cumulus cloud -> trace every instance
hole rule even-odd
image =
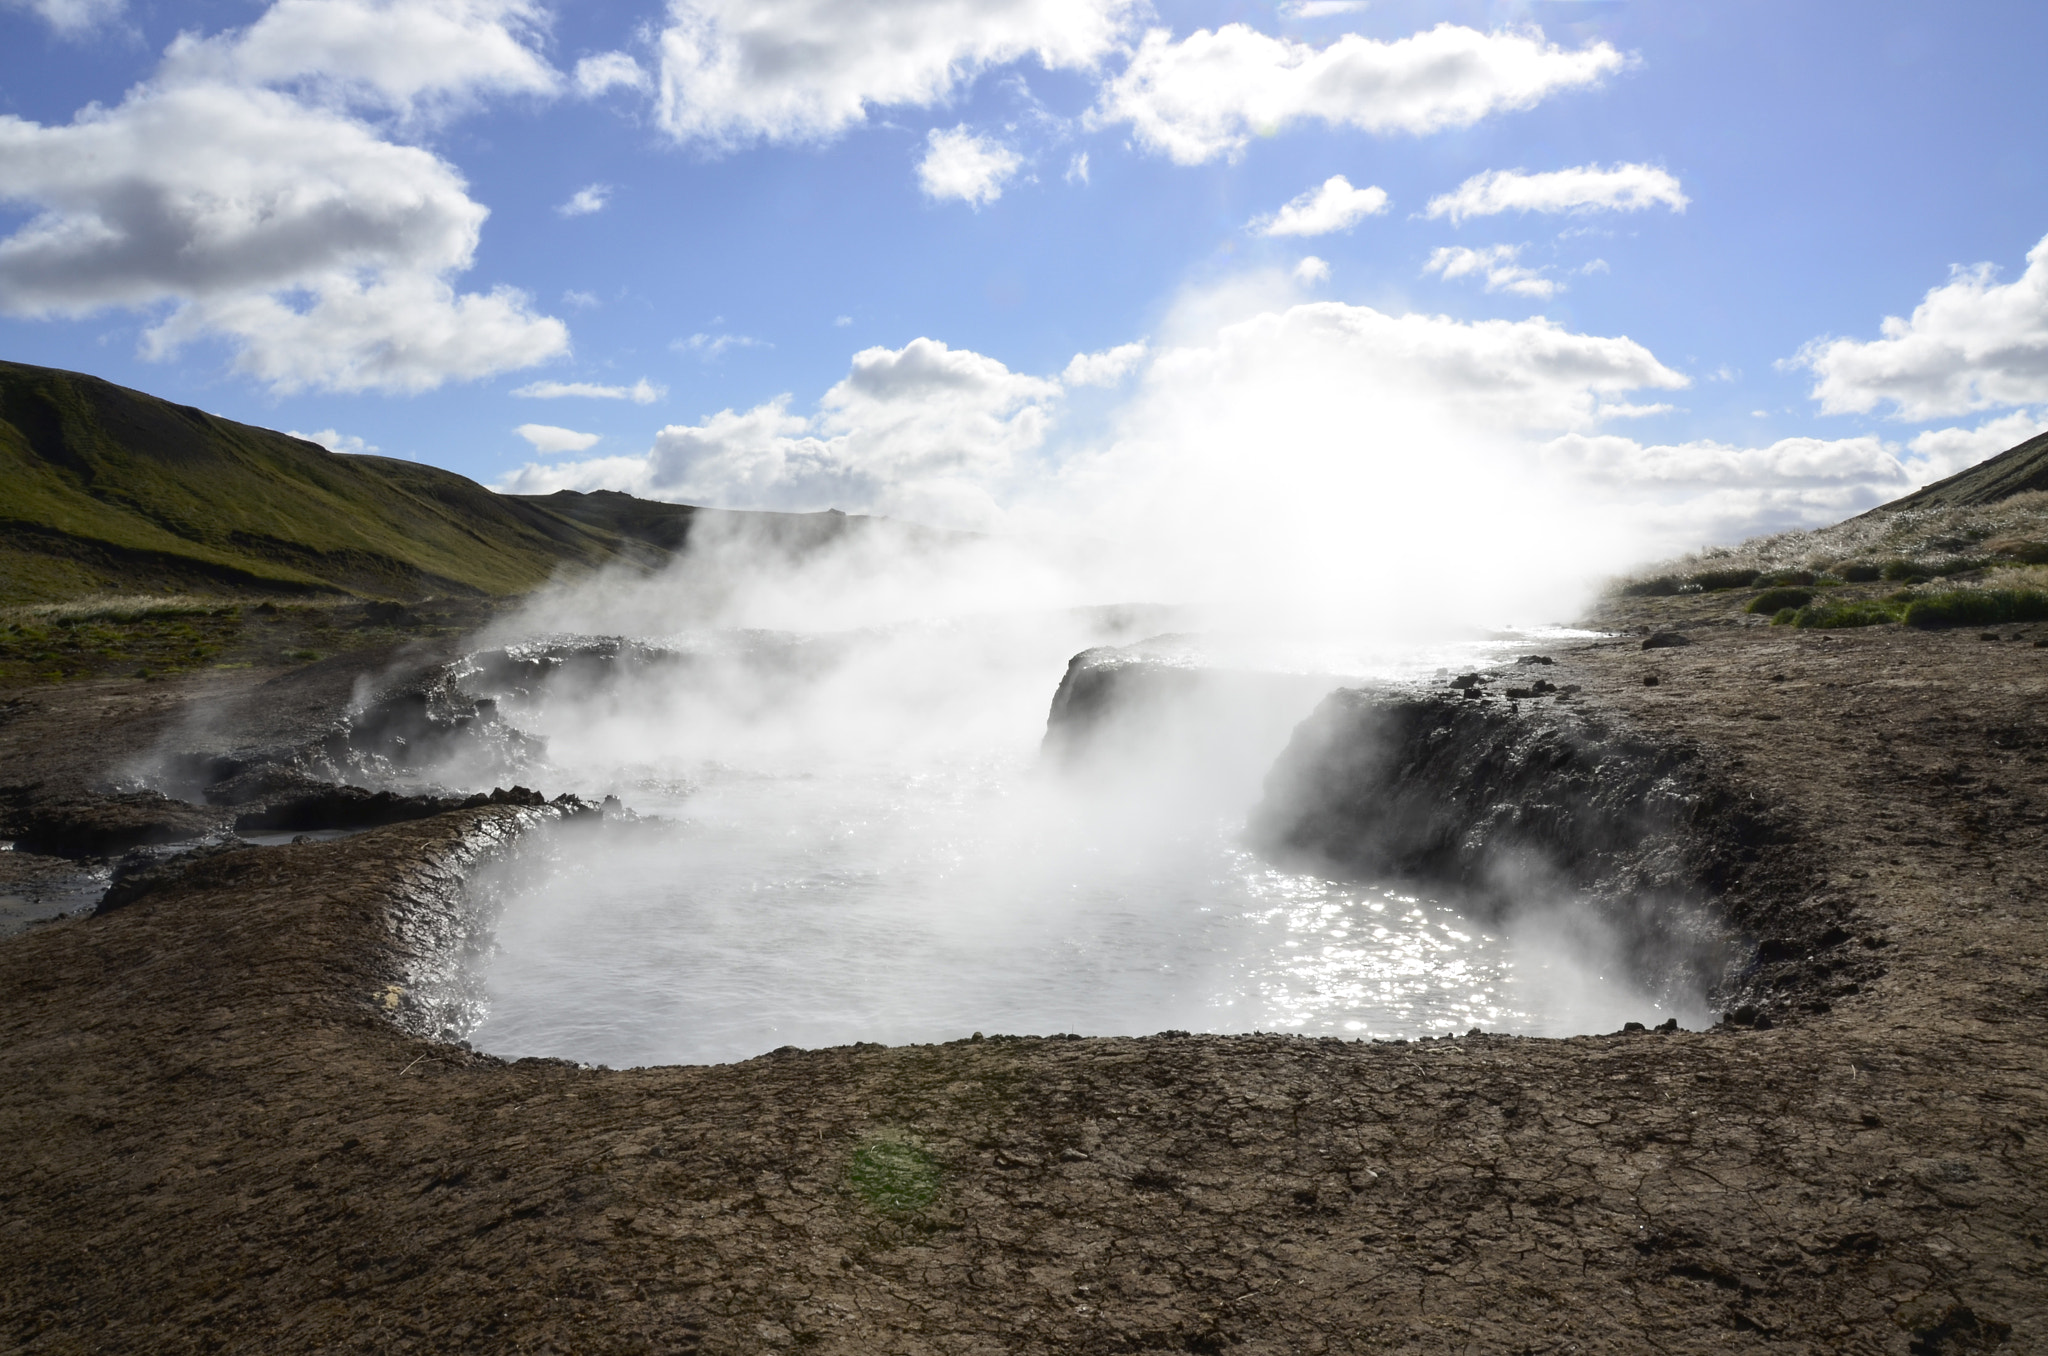
[[[541,381],[530,383],[510,392],[514,397],[538,399],[582,398],[630,400],[638,404],[650,404],[664,397],[668,388],[653,384],[643,377],[630,386],[577,382]]]
[[[1331,267],[1328,262],[1314,255],[1302,257],[1291,274],[1296,281],[1304,285],[1312,285],[1327,281],[1331,273]]]
[[[338,0],[288,0],[240,35],[178,39],[159,74],[112,108],[92,105],[61,127],[0,116],[0,198],[37,211],[0,244],[0,310],[26,316],[79,315],[110,307],[171,309],[144,332],[143,353],[159,358],[198,338],[223,337],[236,349],[235,366],[286,391],[308,386],[413,391],[537,362],[567,350],[567,330],[511,288],[459,295],[449,279],[470,267],[487,210],[469,198],[461,175],[430,151],[395,142],[344,110],[252,82],[260,77],[370,94],[395,106],[432,93],[458,93],[518,80],[477,34],[481,14],[516,21],[527,9],[514,4],[361,4]],[[452,50],[438,76],[418,68],[419,51],[384,64],[353,41],[366,18],[389,17],[400,32],[483,45],[482,56]],[[287,54],[279,34],[306,36],[307,48]],[[332,57],[332,78],[316,79],[315,56]]]
[[[0,0],[0,7],[26,10],[37,15],[64,37],[78,37],[90,32],[123,12],[126,0]]]
[[[1455,225],[1467,218],[1512,212],[1579,213],[1598,211],[1641,211],[1660,204],[1675,212],[1682,212],[1689,203],[1676,176],[1651,165],[1626,163],[1607,169],[1592,165],[1532,174],[1520,170],[1490,171],[1469,178],[1455,190],[1430,200],[1425,214],[1430,218],[1448,217]]]
[[[585,98],[597,98],[615,88],[643,91],[649,89],[652,83],[650,76],[631,55],[616,50],[583,58],[573,67],[572,82],[577,93]]]
[[[986,526],[997,514],[993,493],[1011,474],[1017,457],[1041,445],[1061,388],[1058,382],[1012,372],[996,359],[921,337],[900,349],[871,348],[854,355],[849,375],[826,392],[813,416],[796,414],[787,395],[743,411],[725,410],[693,424],[662,428],[647,457],[521,468],[504,487],[516,493],[613,487],[664,498],[742,508],[813,510],[831,507],[892,513],[925,521]]]
[[[565,217],[593,214],[601,211],[607,206],[611,189],[607,184],[593,184],[579,190],[556,208],[557,213]]]
[[[1109,83],[1095,117],[1100,122],[1130,122],[1140,143],[1184,165],[1240,153],[1254,135],[1269,135],[1306,120],[1375,133],[1425,133],[1473,124],[1492,113],[1528,108],[1559,91],[1593,86],[1626,64],[1624,56],[1603,41],[1572,52],[1548,42],[1536,28],[1482,32],[1448,23],[1389,43],[1349,33],[1323,48],[1265,35],[1238,23],[1176,40],[1164,29],[1148,30],[1126,69]]]
[[[405,111],[418,111],[423,101],[443,104],[485,94],[555,94],[560,81],[556,72],[533,48],[546,19],[545,12],[531,0],[277,0],[252,26],[206,39],[189,33],[179,37],[166,52],[161,78],[170,81],[272,86],[303,85],[315,94]]]
[[[288,431],[287,436],[315,443],[332,452],[352,455],[375,454],[380,450],[377,446],[368,444],[364,439],[358,436],[344,434],[332,428],[312,432]]]
[[[1067,183],[1078,183],[1085,186],[1090,183],[1090,162],[1088,153],[1084,151],[1076,154],[1072,157],[1064,177]]]
[[[519,493],[604,488],[729,507],[880,512],[953,526],[986,527],[1061,501],[1084,518],[1116,502],[1142,513],[1146,497],[1174,481],[1174,458],[1191,438],[1240,460],[1225,499],[1261,483],[1262,465],[1297,435],[1310,440],[1295,456],[1328,457],[1362,439],[1404,457],[1430,444],[1414,411],[1507,441],[1595,425],[1631,391],[1682,387],[1686,380],[1629,339],[1574,334],[1544,320],[1469,322],[1315,302],[1269,310],[1159,349],[1137,342],[1074,357],[1057,379],[1015,372],[993,358],[928,339],[855,354],[850,372],[806,413],[789,396],[661,430],[647,455],[526,465],[502,487]],[[1119,384],[1138,379],[1110,419],[1120,432],[1104,446],[1057,447],[1048,442],[1062,415],[1064,389]],[[1286,491],[1315,498],[1322,490],[1297,480]]]
[[[536,452],[546,455],[585,451],[597,443],[601,435],[584,433],[562,427],[530,423],[518,426],[514,431],[534,447]]]
[[[1317,236],[1350,229],[1365,217],[1384,212],[1389,196],[1379,187],[1354,188],[1344,175],[1335,175],[1316,188],[1307,191],[1288,202],[1276,213],[1255,218],[1249,228],[1263,236]]]
[[[930,106],[944,101],[982,70],[1032,56],[1049,69],[1090,69],[1119,46],[1138,0],[897,0],[888,4],[847,4],[826,0],[670,0],[667,26],[659,37],[658,122],[672,137],[728,149],[756,141],[822,141],[864,122],[872,106]]]
[[[1061,380],[1066,386],[1109,387],[1117,385],[1134,370],[1147,354],[1149,346],[1140,340],[1090,354],[1076,354],[1062,373]]]
[[[1434,273],[1448,280],[1471,276],[1482,278],[1488,293],[1502,291],[1539,298],[1548,298],[1560,290],[1560,283],[1518,263],[1521,246],[1503,244],[1479,249],[1460,247],[1441,247],[1433,251],[1424,268],[1425,274]]]
[[[1982,462],[2048,430],[2048,407],[2029,410],[2023,409],[1998,418],[1986,420],[1974,428],[1952,427],[1925,431],[1914,437],[1907,446],[1918,461],[1916,469],[1923,483],[1943,479]]]
[[[503,286],[485,294],[459,294],[440,278],[405,272],[366,281],[351,276],[325,277],[305,284],[310,301],[265,293],[227,294],[190,301],[144,335],[143,354],[152,359],[169,357],[189,342],[209,336],[224,336],[239,346],[234,367],[284,394],[304,390],[424,392],[451,380],[471,380],[540,363],[567,351],[568,334],[559,321],[533,315],[526,294]]]
[[[1019,155],[994,140],[976,135],[963,125],[949,130],[931,129],[917,172],[922,190],[935,201],[954,197],[977,208],[1000,197],[1004,183],[1013,177],[1023,162]]]
[[[1816,339],[1803,347],[1793,362],[1812,371],[1818,379],[1811,393],[1826,413],[1866,412],[1888,402],[1897,418],[1920,421],[2005,406],[2048,402],[2048,236],[2029,251],[2025,272],[2012,283],[1998,284],[1993,264],[1954,268],[1948,283],[1931,289],[1909,318],[1886,317],[1878,340]]]

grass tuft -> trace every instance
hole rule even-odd
[[[847,1172],[848,1183],[867,1204],[885,1214],[899,1216],[918,1213],[938,1198],[941,1180],[938,1162],[927,1150],[900,1138],[876,1137],[866,1140],[854,1150]]]
[[[1794,610],[1807,606],[1815,596],[1810,589],[1781,587],[1769,589],[1752,599],[1744,610],[1751,614],[1775,614],[1788,609]]]
[[[2048,592],[2026,589],[1962,589],[1918,597],[1906,606],[1903,618],[1907,625],[1920,628],[1937,628],[1959,626],[1982,626],[2048,620]]]

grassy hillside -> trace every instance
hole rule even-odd
[[[436,593],[499,595],[531,589],[564,564],[597,565],[627,552],[617,536],[569,521],[436,468],[380,457],[339,456],[304,440],[233,422],[80,374],[0,362],[0,598],[17,603],[114,588],[336,592],[400,598]]]
[[[1890,514],[1903,510],[1967,507],[1994,504],[2018,495],[2048,490],[2048,430],[2006,451],[1946,479],[1870,511],[1866,516]]]
[[[746,518],[792,544],[815,545],[865,521],[836,514],[727,514],[611,493],[508,496],[436,467],[388,458],[334,454],[310,442],[210,415],[79,373],[0,361],[0,605],[42,603],[113,593],[322,594],[397,599],[444,595],[490,598],[523,594],[557,574],[622,562],[652,569],[668,562],[707,516]]]

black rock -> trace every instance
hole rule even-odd
[[[1516,658],[1517,665],[1552,665],[1555,661],[1550,656],[1536,655],[1527,655]]]
[[[1657,649],[1682,647],[1694,644],[1690,638],[1681,633],[1665,631],[1652,634],[1641,643],[1641,649],[1645,651]]]

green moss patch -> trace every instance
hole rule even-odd
[[[1745,611],[1751,614],[1775,614],[1787,609],[1797,609],[1807,606],[1815,596],[1809,588],[1781,587],[1767,590],[1756,597],[1746,606]]]
[[[863,1141],[854,1151],[847,1170],[847,1182],[864,1202],[883,1214],[898,1216],[913,1214],[934,1203],[941,1191],[941,1172],[936,1159],[928,1151],[902,1138],[875,1137]]]

